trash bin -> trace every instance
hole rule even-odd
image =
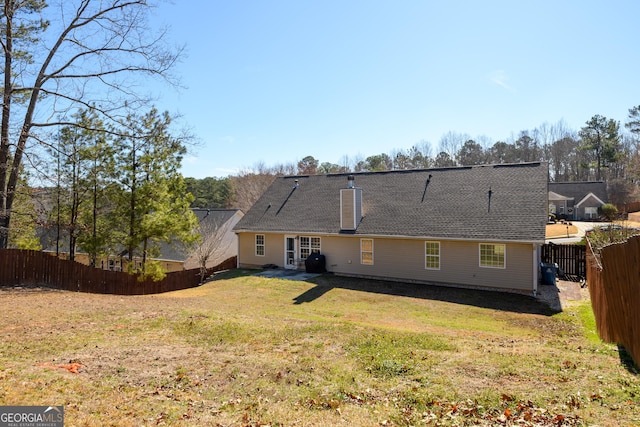
[[[558,265],[554,263],[542,263],[540,264],[542,279],[542,284],[556,286],[556,276],[558,269]]]

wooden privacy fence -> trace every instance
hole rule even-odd
[[[556,263],[562,271],[564,275],[571,279],[581,279],[586,277],[586,246],[582,245],[562,245],[549,243],[542,246],[541,257],[541,261],[545,263]]]
[[[2,249],[0,253],[0,286],[27,285],[43,285],[64,290],[92,293],[127,295],[134,295],[153,294],[190,288],[200,284],[200,269],[194,269],[168,273],[163,280],[155,281],[148,279],[140,281],[137,276],[123,272],[104,270],[91,267],[72,261],[64,260],[43,252],[12,249]],[[236,267],[236,257],[232,257],[214,268],[208,270],[208,276],[214,272],[229,269]]]
[[[640,236],[634,236],[625,242],[604,247],[600,252],[600,260],[595,254],[589,244],[587,255],[587,281],[598,334],[603,341],[622,345],[637,364],[640,363]]]
[[[630,203],[619,205],[616,206],[619,212],[628,213],[636,212],[640,211],[640,202],[630,202]]]

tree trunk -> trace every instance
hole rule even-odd
[[[132,167],[131,180],[132,178],[131,187],[130,207],[129,242],[128,249],[129,253],[128,256],[130,264],[133,261],[134,242],[135,232],[135,221],[136,217],[135,213],[136,201],[136,197],[135,199],[137,189],[136,180],[136,175],[137,171],[136,164],[136,148],[134,143],[132,150]]]
[[[7,189],[7,181],[9,158],[9,133],[11,106],[11,100],[13,88],[12,83],[13,72],[12,67],[12,59],[13,53],[12,49],[13,35],[13,10],[11,2],[4,2],[5,29],[4,64],[4,70],[2,115],[0,131],[0,217],[0,249],[8,247],[8,237],[10,221],[10,215],[11,203],[9,203],[9,195]]]
[[[94,267],[96,266],[97,252],[97,219],[98,215],[97,208],[97,194],[98,190],[97,185],[97,177],[98,176],[94,175],[93,190],[93,198],[92,221],[92,239],[91,252],[89,255],[89,262],[90,266]],[[94,159],[94,174],[97,169],[96,162]]]

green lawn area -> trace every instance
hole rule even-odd
[[[571,305],[565,312],[554,314],[539,302],[527,296],[323,276],[308,282],[261,278],[234,270],[199,288],[153,296],[92,295],[43,289],[1,289],[0,405],[65,405],[65,426],[139,426],[143,425],[222,426],[379,426],[544,425],[629,426],[640,424],[640,382],[636,370],[615,345],[601,343],[594,334],[593,318],[588,300]]]

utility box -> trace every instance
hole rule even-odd
[[[305,259],[305,268],[307,273],[326,273],[326,260],[324,255],[317,253],[312,253]]]

